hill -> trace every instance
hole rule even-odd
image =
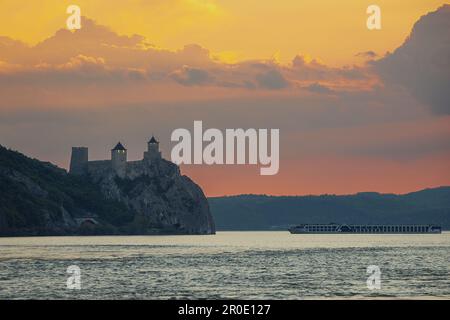
[[[208,199],[218,230],[262,230],[285,229],[290,225],[305,223],[322,223],[377,224],[411,223],[416,224],[423,223],[440,225],[446,229],[450,229],[450,187],[440,187],[401,195],[367,192],[350,195],[291,196],[244,195],[224,197],[216,197]]]
[[[200,188],[187,177],[179,175],[177,166],[163,159],[145,172],[133,178],[122,179],[115,176],[114,172],[106,170],[102,176],[93,177],[72,175],[50,163],[29,158],[18,152],[0,146],[0,236],[68,235],[91,234],[193,234],[214,233],[214,224],[210,216],[208,204]]]

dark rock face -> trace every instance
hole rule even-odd
[[[186,176],[181,175],[178,166],[164,159],[155,159],[151,162],[145,160],[127,163],[126,175],[122,178],[118,177],[113,170],[103,170],[90,173],[93,181],[99,185],[103,194],[108,198],[122,202],[130,209],[136,211],[138,223],[134,225],[139,233],[151,230],[156,233],[161,232],[189,234],[215,234],[215,227],[207,200],[199,186]]]
[[[178,166],[163,159],[150,162],[141,161],[128,163],[126,176],[120,179],[112,169],[104,169],[92,172],[84,176],[74,176],[51,164],[28,158],[19,153],[0,146],[0,236],[68,235],[91,234],[99,235],[106,234],[215,234],[215,228],[207,200],[199,186],[185,176],[181,175]]]

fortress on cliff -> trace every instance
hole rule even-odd
[[[127,161],[127,149],[119,141],[111,151],[111,158],[107,160],[89,161],[88,148],[84,147],[73,147],[69,171],[70,175],[86,176],[97,186],[105,198],[121,202],[132,214],[127,216],[131,220],[119,226],[113,224],[105,224],[105,217],[97,213],[94,209],[82,210],[76,216],[78,225],[101,226],[114,229],[120,234],[212,234],[216,231],[207,200],[201,188],[187,176],[182,175],[179,166],[163,158],[159,149],[159,142],[152,136],[147,144],[147,150],[143,154],[143,159],[136,161]]]
[[[72,147],[72,151],[69,174],[79,175],[94,174],[105,171],[112,171],[116,173],[116,175],[122,178],[126,177],[129,172],[135,167],[147,166],[155,162],[158,162],[161,158],[161,153],[159,149],[159,143],[153,135],[147,144],[148,146],[147,151],[144,152],[143,160],[137,161],[127,161],[127,150],[119,141],[117,144],[111,151],[111,160],[89,161],[88,151],[88,147]]]

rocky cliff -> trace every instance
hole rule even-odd
[[[90,172],[90,177],[100,188],[106,198],[119,201],[137,213],[136,218],[140,222],[135,224],[138,233],[145,233],[147,229],[156,232],[163,230],[170,233],[197,234],[210,234],[215,232],[214,223],[209,208],[207,200],[199,186],[186,176],[181,175],[178,166],[167,160],[160,158],[150,161],[142,161],[128,162],[125,177],[120,178],[112,169],[107,169]]]
[[[0,236],[19,235],[65,235],[88,234],[211,234],[215,232],[214,222],[210,213],[208,203],[200,187],[187,177],[180,174],[178,166],[163,159],[147,164],[142,162],[130,163],[130,169],[125,177],[120,178],[111,170],[99,171],[86,176],[72,176],[54,165],[29,158],[19,153],[0,146]]]

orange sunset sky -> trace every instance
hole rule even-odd
[[[192,128],[194,120],[202,120],[204,128],[280,128],[280,172],[274,176],[259,176],[259,166],[182,166],[182,171],[199,184],[208,196],[248,193],[283,195],[336,193],[345,194],[366,191],[401,193],[450,184],[450,9],[444,1],[424,0],[399,1],[323,0],[290,0],[272,1],[236,0],[153,0],[108,1],[104,0],[75,1],[45,0],[23,2],[2,0],[0,4],[0,144],[63,167],[68,168],[71,146],[89,146],[90,160],[108,158],[110,150],[119,140],[127,147],[130,160],[140,159],[150,136],[154,134],[160,139],[163,156],[169,159],[171,147],[170,134],[176,128]],[[83,17],[81,30],[69,31],[66,27],[66,8],[73,3],[79,6]],[[381,7],[382,29],[369,31],[366,26],[366,7],[375,3]]]

